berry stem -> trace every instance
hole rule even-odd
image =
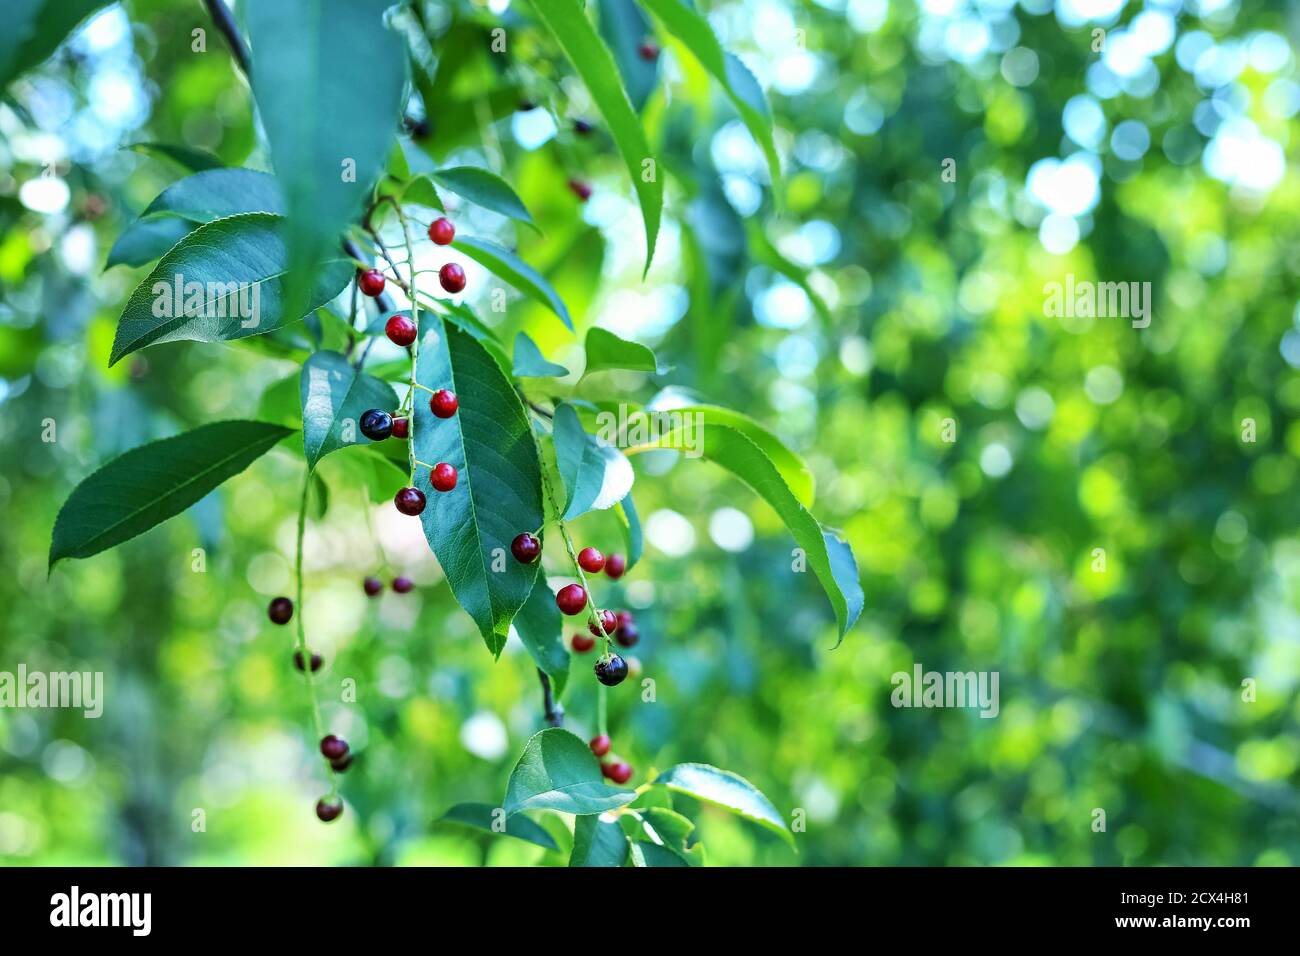
[[[608,688],[602,683],[597,682],[597,731],[599,735],[608,735],[607,722],[607,692]]]
[[[302,565],[306,515],[312,471],[309,465],[305,471],[297,520],[295,567],[296,589],[297,649],[302,655],[303,661],[309,663],[311,659],[305,636],[305,610]],[[304,670],[308,685],[312,716],[317,741],[326,736],[321,716],[313,669],[307,665]],[[337,792],[337,776],[331,773],[327,775],[332,782],[331,796]]]
[[[412,402],[412,412],[409,419],[408,454],[410,469],[409,486],[415,486],[415,469],[418,462],[415,456],[415,420],[413,396],[418,385],[416,379],[420,334],[418,293],[416,287],[416,267],[408,220],[400,203],[394,201],[393,205],[402,227],[407,256],[407,263],[409,275],[409,287],[406,289],[410,303],[412,321],[416,329],[416,336],[409,349],[411,358],[410,390],[407,397]]]

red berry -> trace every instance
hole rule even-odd
[[[656,44],[647,40],[641,43],[638,48],[638,54],[643,60],[653,62],[659,56],[660,50]]]
[[[466,276],[461,266],[455,263],[446,263],[439,271],[439,280],[443,289],[449,293],[459,293],[466,287]]]
[[[570,584],[560,589],[556,596],[556,604],[563,613],[570,616],[581,614],[587,604],[587,591],[579,584]]]
[[[362,293],[370,297],[376,297],[383,292],[385,285],[385,277],[379,270],[371,269],[361,273],[358,279],[358,285]]]
[[[363,589],[367,595],[373,597],[379,595],[383,590],[383,584],[377,577],[369,576],[363,580]]]
[[[334,735],[330,734],[321,739],[320,750],[323,756],[332,761],[341,759],[348,754],[349,748],[346,741]]]
[[[578,555],[578,563],[584,571],[594,574],[599,572],[604,568],[606,559],[604,555],[596,549],[592,547],[586,547],[581,550]]]
[[[444,462],[437,464],[431,469],[430,480],[434,489],[440,492],[448,492],[456,487],[458,477],[457,470],[450,464]]]
[[[589,745],[594,755],[600,757],[608,753],[611,745],[611,741],[608,735],[601,734],[595,737],[590,741]]]
[[[349,752],[339,759],[330,761],[333,770],[337,773],[343,773],[350,767],[353,761],[353,754]]]
[[[521,563],[528,564],[536,561],[541,552],[541,542],[537,537],[529,533],[521,533],[512,540],[511,551],[516,560]]]
[[[574,634],[571,641],[574,652],[585,653],[589,651],[594,647],[595,643],[594,639],[582,634]]]
[[[393,419],[391,436],[400,439],[409,439],[409,419],[403,417]]]
[[[398,313],[391,316],[387,321],[385,327],[386,336],[395,344],[404,347],[409,346],[415,341],[417,334],[417,327],[410,317],[402,313]]]
[[[436,417],[444,419],[452,417],[458,411],[458,399],[454,393],[446,389],[437,389],[430,397],[430,409]]]
[[[426,502],[425,495],[417,489],[412,487],[404,487],[397,492],[394,498],[394,503],[398,511],[409,516],[419,516],[425,508]]]
[[[292,617],[294,608],[293,603],[289,598],[281,596],[273,599],[268,606],[268,616],[272,622],[281,625],[287,624]]]
[[[324,659],[318,654],[313,652],[310,656],[310,661],[311,671],[314,673],[320,670]],[[295,650],[293,657],[295,666],[300,671],[304,671],[304,658],[301,650]]]
[[[629,648],[635,646],[639,640],[639,631],[637,627],[634,623],[630,622],[618,628],[614,633],[614,638],[620,646]]]
[[[599,627],[594,620],[589,625],[589,630],[595,637],[602,637],[602,627],[604,634],[613,633],[617,626],[615,615],[608,610],[601,610],[596,613],[600,623]]]
[[[343,804],[340,798],[330,798],[322,797],[316,804],[315,811],[318,818],[323,822],[331,822],[339,817],[343,810]]]
[[[618,579],[625,573],[626,567],[626,561],[623,555],[617,553],[613,553],[608,556],[605,563],[605,572],[611,579]]]
[[[631,766],[627,763],[623,761],[618,761],[609,765],[609,769],[607,775],[610,780],[617,784],[625,784],[631,777],[633,772]]]
[[[617,623],[620,628],[624,627],[633,622],[633,616],[631,612],[626,610],[619,610],[615,615]]]
[[[451,221],[444,217],[435,220],[430,224],[428,232],[430,240],[439,245],[448,245],[453,241],[455,234],[455,227]]]
[[[568,180],[568,187],[583,203],[589,199],[592,193],[592,189],[587,183],[573,179]]]
[[[404,576],[399,576],[393,579],[392,586],[393,590],[398,593],[408,593],[412,590],[414,585],[412,580],[408,577]]]

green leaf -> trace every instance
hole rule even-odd
[[[495,815],[501,808],[479,803],[461,803],[450,808],[438,822],[452,822],[467,825],[496,834],[502,833],[549,850],[559,850],[558,846],[548,832],[526,816],[513,816],[504,819],[504,831],[493,826],[497,819]]]
[[[431,314],[422,313],[416,380],[431,391],[447,387],[459,396],[459,412],[447,420],[434,417],[425,398],[415,400],[412,439],[416,458],[431,464],[446,462],[458,469],[458,485],[448,493],[436,492],[429,483],[429,468],[417,467],[415,486],[425,493],[428,503],[421,517],[424,531],[458,602],[472,616],[493,656],[499,655],[515,614],[530,596],[538,565],[524,565],[510,558],[510,542],[522,531],[540,529],[543,519],[538,451],[525,411],[512,384],[482,344],[460,328]]]
[[[573,327],[567,308],[550,284],[542,275],[507,249],[486,240],[466,236],[456,238],[451,245],[481,264],[492,272],[552,311],[572,331]]]
[[[628,840],[618,822],[602,815],[590,814],[576,817],[574,832],[574,844],[569,863],[569,867],[622,867],[627,859],[629,848]]]
[[[555,699],[560,699],[568,680],[570,657],[563,640],[563,618],[555,602],[554,595],[547,583],[545,572],[540,566],[529,597],[512,621],[521,641],[536,664],[550,678]]]
[[[388,383],[356,371],[342,354],[323,350],[312,355],[303,366],[299,390],[302,410],[304,449],[308,465],[312,467],[326,454],[352,444],[369,444],[370,440],[360,433],[358,421],[365,411],[375,407],[390,412],[398,405],[393,387]]]
[[[0,31],[0,90],[8,86],[13,79],[47,59],[76,27],[94,12],[107,5],[108,0],[8,0],[4,12],[4,29]]]
[[[553,435],[558,471],[566,492],[565,520],[571,520],[589,511],[612,508],[628,496],[634,481],[634,474],[629,461],[617,448],[586,432],[575,409],[566,402],[556,406],[553,422]]]
[[[130,145],[126,148],[145,154],[150,154],[169,159],[191,172],[200,172],[205,170],[223,168],[225,165],[221,159],[206,151],[186,146],[154,142],[143,142]]]
[[[625,162],[638,197],[643,216],[647,247],[644,273],[647,273],[654,254],[663,204],[662,174],[648,144],[638,116],[628,97],[611,54],[594,29],[581,0],[533,0],[533,6],[583,80]]]
[[[407,58],[401,37],[385,27],[384,14],[391,0],[277,0],[243,5],[252,44],[252,86],[290,218],[286,237],[290,270],[284,296],[292,311],[306,312],[318,263],[337,255],[341,233],[359,214],[396,138],[404,100]]]
[[[794,849],[794,839],[777,810],[759,790],[739,775],[709,765],[696,763],[683,763],[670,768],[656,777],[652,783],[730,811],[780,836]]]
[[[641,111],[657,84],[658,60],[646,60],[640,54],[639,49],[643,41],[652,34],[651,24],[634,0],[598,0],[600,34],[610,49],[622,76],[630,99],[637,112]]]
[[[623,532],[628,552],[626,556],[626,570],[630,571],[639,560],[643,552],[643,534],[631,492],[616,505],[615,513]]]
[[[425,206],[441,212],[446,210],[436,189],[427,174],[422,174],[409,181],[402,191],[401,198],[404,203]]]
[[[138,220],[130,224],[119,236],[109,253],[105,268],[110,268],[116,265],[141,266],[158,259],[193,230],[194,224],[188,220],[170,216]]]
[[[642,844],[645,866],[701,866],[704,861],[704,847],[698,843],[688,848],[688,842],[695,825],[690,820],[670,808],[651,807],[641,811],[634,811],[621,817],[625,831],[631,839]]]
[[[433,180],[442,186],[475,204],[536,228],[535,222],[520,198],[502,178],[486,169],[472,166],[460,166],[440,169],[429,174]]]
[[[664,847],[649,842],[635,841],[629,844],[630,853],[634,867],[660,868],[667,867],[686,867],[691,865],[686,860]]]
[[[76,486],[61,510],[54,525],[49,560],[50,570],[64,558],[85,558],[129,540],[190,507],[231,476],[238,474],[292,431],[281,426],[253,421],[227,421],[204,425],[183,434],[134,448],[98,469]]]
[[[593,327],[588,330],[585,343],[586,361],[583,377],[596,372],[613,369],[627,370],[663,374],[670,370],[666,367],[660,367],[653,351],[640,343],[624,339],[603,328]]]
[[[169,185],[142,213],[142,218],[163,213],[202,223],[243,213],[260,212],[284,215],[285,207],[276,179],[267,173],[241,168],[219,168],[196,173]]]
[[[681,0],[641,0],[663,24],[667,30],[685,45],[720,85],[736,107],[742,120],[762,149],[767,159],[773,187],[780,180],[780,165],[773,138],[770,111],[762,90],[751,73],[738,58],[724,50],[705,16]]]
[[[518,332],[514,343],[513,372],[516,377],[562,377],[569,374],[568,369],[561,365],[548,361],[542,354],[535,342],[525,332]]]
[[[328,512],[329,500],[329,487],[319,472],[313,472],[309,486],[311,511],[314,517],[319,520],[324,518]]]
[[[509,779],[504,807],[508,815],[531,809],[552,809],[579,815],[597,814],[623,805],[635,798],[635,791],[611,787],[603,782],[599,766],[587,743],[568,731],[558,728],[549,728],[534,735],[528,742]]]
[[[304,313],[286,313],[283,284],[287,261],[282,218],[263,213],[248,213],[200,225],[170,250],[130,297],[119,323],[110,358],[110,366],[129,354],[150,345],[179,340],[210,341],[231,340],[264,333],[301,319]],[[353,276],[353,264],[340,256],[322,265],[308,297],[308,312],[336,296]],[[175,294],[178,276],[183,286],[199,283],[199,294]]]

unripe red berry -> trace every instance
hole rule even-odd
[[[616,784],[625,784],[631,777],[633,772],[631,766],[627,763],[623,761],[618,761],[609,765],[608,778]]]
[[[589,622],[589,630],[595,637],[600,637],[604,634],[609,634],[614,632],[617,626],[616,618],[612,612],[602,609],[597,612],[597,617],[599,620],[599,627],[596,621]]]
[[[579,584],[569,584],[560,589],[556,596],[556,604],[565,615],[573,616],[582,613],[587,604],[587,591]]]
[[[281,625],[287,624],[292,617],[294,609],[293,602],[287,597],[280,596],[273,599],[268,606],[268,616],[272,622]]]
[[[455,234],[455,227],[449,219],[443,217],[435,220],[430,224],[428,232],[430,240],[439,245],[448,245],[453,241]]]
[[[419,490],[413,487],[404,487],[397,492],[394,498],[394,503],[398,511],[409,516],[419,516],[425,508],[426,502],[425,495]]]
[[[409,593],[413,588],[413,582],[409,577],[403,576],[399,576],[393,579],[392,586],[393,590],[398,593]]]
[[[310,656],[310,666],[313,673],[319,671],[323,663],[323,659],[320,654],[312,652]],[[293,657],[295,666],[300,672],[304,670],[304,660],[302,650],[295,650]]]
[[[647,40],[641,43],[638,48],[638,54],[645,61],[652,62],[658,58],[660,51],[659,47],[654,43]]]
[[[409,439],[409,419],[402,417],[399,418],[393,418],[391,436],[400,439]]]
[[[625,573],[626,567],[626,561],[623,555],[617,553],[613,553],[608,556],[605,563],[605,573],[612,579],[618,579]]]
[[[455,263],[447,263],[439,269],[439,280],[443,289],[449,293],[460,293],[466,286],[466,276],[461,266]]]
[[[347,742],[335,735],[331,734],[321,739],[320,746],[320,751],[325,758],[332,761],[341,759],[350,752]]]
[[[434,489],[440,492],[447,492],[453,490],[456,486],[458,478],[457,470],[450,464],[444,462],[436,464],[431,470],[430,481]]]
[[[437,418],[446,419],[451,417],[458,411],[458,399],[454,393],[446,389],[439,389],[431,394],[429,405],[432,412]]]
[[[604,568],[606,559],[602,553],[593,547],[585,547],[578,554],[578,563],[584,571],[594,574],[599,572]]]
[[[595,737],[590,741],[589,746],[595,756],[599,757],[606,755],[609,751],[611,745],[611,741],[608,735],[601,734]]]
[[[376,297],[383,292],[385,285],[385,276],[378,270],[372,269],[360,273],[358,280],[359,289],[365,296]]]
[[[367,595],[373,597],[379,595],[383,590],[383,585],[379,578],[368,576],[363,580],[363,589]]]
[[[537,537],[529,533],[521,533],[514,538],[511,543],[511,551],[516,560],[521,563],[528,564],[536,561],[541,552],[541,542]]]
[[[399,313],[391,316],[387,321],[385,327],[386,336],[395,344],[404,347],[410,346],[415,340],[417,335],[417,328],[413,320],[407,315]]]
[[[318,801],[315,807],[315,811],[318,818],[323,822],[331,822],[339,817],[343,810],[343,804],[340,798],[330,798],[322,797]]]
[[[578,653],[586,653],[593,649],[595,643],[594,639],[582,634],[573,634],[571,641],[573,650]]]
[[[635,646],[639,640],[639,631],[637,627],[634,623],[630,623],[618,628],[614,633],[614,638],[620,646],[629,648]]]
[[[568,182],[568,187],[580,200],[584,202],[588,200],[592,193],[592,189],[587,183],[571,178]]]

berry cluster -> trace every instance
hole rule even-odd
[[[463,268],[455,263],[446,263],[439,271],[439,281],[445,291],[453,294],[462,292],[466,285],[466,277]],[[384,273],[376,268],[358,272],[357,282],[359,290],[368,297],[377,297],[383,293],[386,283]],[[437,245],[447,246],[455,239],[455,225],[444,217],[431,222],[427,236]],[[394,320],[400,316],[393,316],[386,325],[387,336],[397,344],[406,347],[413,343],[416,334],[414,325],[409,318],[402,317],[405,323],[398,323],[398,334],[394,335]]]
[[[375,597],[382,593],[384,586],[379,578],[372,576],[367,576],[363,581],[363,589],[367,596]],[[408,593],[413,589],[414,583],[408,576],[400,575],[393,579],[391,586],[395,593]]]
[[[382,441],[392,437],[409,438],[409,418],[396,416],[381,409],[370,409],[362,414],[359,424],[362,434],[372,441]],[[410,486],[399,489],[394,498],[394,504],[398,511],[409,516],[418,516],[424,511],[427,502],[424,493]],[[458,470],[449,463],[441,462],[430,467],[430,483],[437,492],[450,492],[458,485]],[[440,419],[448,419],[456,414],[459,406],[456,394],[446,389],[438,389],[432,393],[429,404],[433,414]],[[395,315],[388,320],[389,337],[399,344],[407,344],[414,341],[414,327],[404,315]],[[394,335],[394,323],[400,319],[396,327],[405,340],[407,327],[410,326],[409,342],[400,341]]]
[[[608,760],[602,760],[600,764],[602,775],[616,784],[624,784],[631,778],[633,770],[629,763],[616,758]],[[589,746],[595,756],[603,758],[610,754],[611,740],[607,734],[601,734],[591,740]]]

